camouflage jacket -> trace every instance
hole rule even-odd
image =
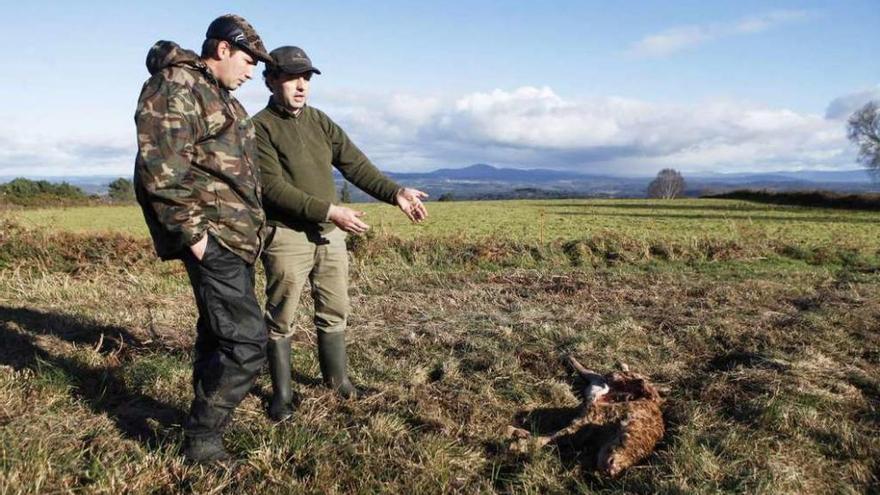
[[[208,232],[221,244],[251,264],[258,258],[265,235],[266,222],[261,202],[261,185],[259,169],[255,164],[255,129],[245,110],[240,103],[219,85],[206,66],[195,53],[168,41],[159,41],[151,49],[147,58],[147,67],[151,75],[142,88],[135,116],[138,146],[134,176],[137,199],[141,206],[158,254],[163,259],[179,258]]]

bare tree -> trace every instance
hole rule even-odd
[[[673,199],[683,193],[685,188],[685,182],[681,174],[676,170],[667,168],[660,171],[655,179],[649,185],[647,191],[647,195],[652,198]]]
[[[859,147],[858,161],[872,171],[875,177],[880,179],[880,103],[872,101],[853,113],[848,120],[848,138]]]

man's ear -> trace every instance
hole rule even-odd
[[[218,45],[217,51],[217,55],[220,60],[224,60],[229,58],[231,56],[231,52],[232,48],[229,42],[225,41],[226,40],[221,40]]]
[[[264,83],[268,90],[273,93],[275,92],[274,86],[275,80],[275,78],[271,76],[265,76],[264,79]]]

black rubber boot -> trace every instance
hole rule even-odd
[[[325,385],[336,390],[339,395],[346,399],[356,399],[360,397],[360,393],[350,381],[347,372],[347,362],[345,338],[345,332],[335,333],[318,333],[318,352],[319,362],[323,379]]]
[[[186,437],[182,454],[188,463],[197,463],[201,464],[231,461],[233,458],[225,448],[220,434],[195,437]]]
[[[291,339],[289,338],[269,339],[267,346],[267,356],[273,391],[268,410],[269,417],[273,420],[279,422],[289,419],[293,413],[293,394],[291,384]]]

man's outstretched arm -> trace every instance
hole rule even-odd
[[[413,223],[419,223],[427,218],[428,214],[427,210],[421,199],[428,198],[428,194],[419,190],[411,188],[401,188],[395,196],[396,204]]]
[[[398,206],[411,221],[418,223],[427,218],[427,210],[421,200],[429,196],[421,191],[415,189],[401,187],[382,173],[350,139],[347,135],[339,126],[323,113],[318,113],[322,121],[322,126],[330,139],[333,153],[333,165],[353,184],[377,199]]]

